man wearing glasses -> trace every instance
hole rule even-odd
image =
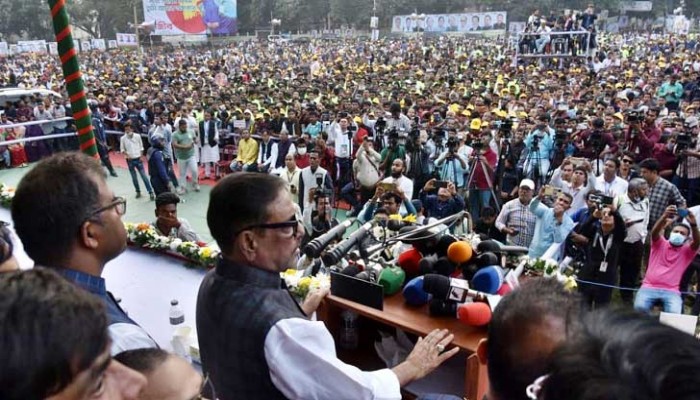
[[[209,375],[221,399],[297,399],[330,398],[364,399],[368,398],[401,399],[400,387],[427,374],[455,353],[457,349],[443,351],[454,337],[445,330],[436,330],[419,342],[405,361],[392,369],[364,372],[337,359],[334,340],[322,322],[308,320],[328,290],[313,289],[301,307],[282,286],[279,273],[295,265],[297,250],[305,233],[285,181],[277,177],[263,174],[241,173],[224,177],[212,191],[207,216],[208,226],[222,253],[216,268],[207,274],[200,287],[197,304],[197,328],[203,369]]]
[[[154,340],[120,308],[111,293],[107,292],[105,281],[101,276],[105,265],[125,250],[127,234],[121,216],[126,212],[126,198],[116,197],[107,185],[101,166],[88,156],[77,153],[62,153],[43,160],[31,171],[25,175],[18,186],[12,208],[12,216],[17,234],[23,243],[26,252],[36,265],[52,268],[65,278],[103,300],[109,319],[109,331],[112,341],[111,349],[112,354],[131,349],[157,346]]]

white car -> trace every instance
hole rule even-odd
[[[22,96],[30,97],[35,96],[43,97],[52,96],[59,99],[63,97],[57,92],[42,88],[27,89],[15,88],[2,88],[0,91],[0,106],[5,105],[7,101],[14,102],[19,101]]]

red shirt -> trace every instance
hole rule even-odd
[[[483,168],[481,162],[476,162],[474,176],[472,186],[480,190],[487,190],[492,187],[488,183],[486,176],[486,172]],[[492,151],[488,146],[483,155],[486,159],[488,164],[491,168],[492,171],[489,174],[489,179],[493,185],[494,179],[494,175],[493,171],[497,163],[498,158],[497,154]]]
[[[307,167],[310,165],[309,160],[309,154],[302,155],[295,155],[295,161],[298,168],[302,168],[302,169]]]

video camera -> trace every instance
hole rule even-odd
[[[510,138],[512,132],[513,124],[514,122],[512,118],[505,118],[507,119],[496,121],[494,123],[495,127],[497,128],[499,133],[502,137],[507,139]]]
[[[695,148],[697,144],[697,137],[686,131],[684,133],[679,133],[676,137],[676,143],[675,152],[677,153],[686,150]]]
[[[634,110],[630,110],[626,111],[625,116],[625,122],[629,124],[634,123],[640,123],[644,121],[645,117],[644,118],[644,113],[640,110],[632,109]]]

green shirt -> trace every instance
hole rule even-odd
[[[194,143],[194,133],[190,130],[183,132],[178,129],[178,130],[173,133],[172,140],[173,144],[188,146]],[[175,155],[176,159],[181,160],[186,160],[194,157],[195,153],[195,147],[193,146],[188,149],[183,149],[175,147]]]

